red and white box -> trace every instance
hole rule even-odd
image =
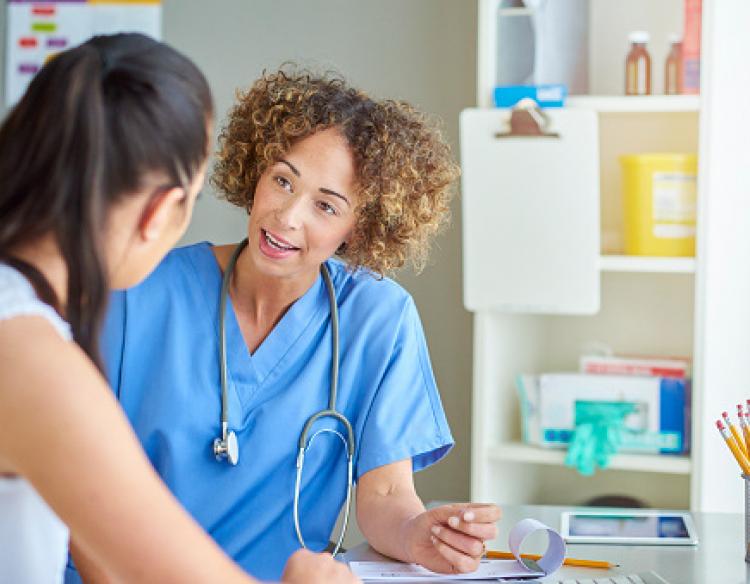
[[[685,9],[684,32],[682,47],[682,93],[689,94],[700,94],[700,68],[702,0],[685,0]]]
[[[669,358],[638,356],[611,356],[585,355],[580,358],[580,369],[581,373],[596,374],[621,375],[652,376],[681,379],[690,377],[691,369],[691,360],[687,358]]]

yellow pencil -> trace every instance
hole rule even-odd
[[[750,453],[750,427],[748,424],[746,413],[743,410],[742,404],[738,404],[737,407],[738,413],[738,417],[740,421],[740,426],[743,434],[746,453]]]
[[[742,453],[747,457],[748,453],[746,449],[745,444],[743,439],[740,435],[735,426],[731,421],[730,417],[726,411],[721,413],[726,424],[735,440]]]
[[[574,558],[565,558],[563,564],[570,566],[585,567],[605,569],[609,569],[620,566],[618,564],[614,564],[606,561],[578,559]],[[511,552],[488,550],[486,553],[486,557],[490,559],[515,559],[515,556]],[[519,554],[522,559],[538,560],[543,556],[535,554]]]
[[[728,433],[721,420],[717,420],[716,425],[729,448],[743,472],[743,475],[750,476],[750,463],[747,458],[742,452],[738,445],[732,436]]]

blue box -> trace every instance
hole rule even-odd
[[[563,107],[567,94],[567,86],[560,84],[547,84],[543,85],[525,85],[499,86],[494,89],[494,101],[496,107],[507,108],[512,107],[523,98],[532,98],[538,103],[540,107]]]

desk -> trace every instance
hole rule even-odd
[[[564,566],[552,576],[539,580],[547,584],[551,584],[568,579],[581,579],[590,580],[618,575],[654,571],[671,584],[750,584],[750,570],[744,561],[744,515],[723,513],[693,513],[699,544],[695,546],[611,546],[588,544],[569,544],[567,555],[578,558],[607,560],[619,564],[619,568],[608,570],[577,568]],[[487,544],[489,549],[508,550],[508,534],[511,527],[524,517],[533,517],[558,530],[561,512],[574,508],[547,506],[513,505],[503,507],[503,517],[499,524],[499,538]],[[386,560],[365,543],[348,550],[343,559],[348,560]],[[543,553],[545,542],[533,541],[522,550],[529,553]]]

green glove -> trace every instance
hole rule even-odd
[[[622,442],[622,435],[625,417],[635,411],[635,404],[623,402],[580,401],[575,404],[575,430],[569,446],[565,462],[566,466],[575,467],[583,475],[588,476],[593,475],[597,467],[604,469],[608,466],[612,455],[617,452]]]

